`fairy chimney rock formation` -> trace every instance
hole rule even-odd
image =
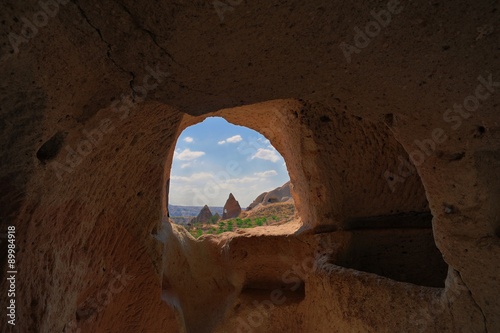
[[[264,192],[260,194],[246,209],[248,211],[252,209],[263,202],[264,200],[264,199],[269,192]]]
[[[283,202],[287,201],[291,199],[290,182],[290,181],[281,186],[271,191],[262,193],[248,206],[247,210],[250,210],[260,204],[265,205],[278,202]]]
[[[193,218],[191,221],[191,223],[208,223],[211,221],[212,215],[212,214],[208,206],[206,204],[200,211],[197,217]]]
[[[222,219],[228,219],[238,217],[241,212],[241,208],[238,201],[235,198],[231,192],[224,206]]]
[[[212,222],[214,223],[220,220],[221,219],[220,215],[216,212],[212,217]]]

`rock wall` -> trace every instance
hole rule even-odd
[[[400,3],[300,1],[253,3],[234,2],[218,7],[209,2],[60,1],[49,8],[32,0],[1,5],[3,17],[0,25],[1,185],[1,229],[16,226],[17,264],[17,327],[10,327],[2,314],[0,324],[3,332],[221,332],[250,328],[257,332],[500,332],[499,312],[500,238],[498,166],[500,162],[498,30],[493,26],[500,18],[497,3],[484,0],[447,3],[422,1]],[[210,116],[220,116],[233,123],[253,128],[264,134],[285,158],[292,183],[298,221],[288,230],[208,236],[196,241],[183,228],[167,222],[168,182],[175,141],[183,129]],[[373,31],[357,36],[383,10],[391,12],[390,22]],[[1,259],[2,294],[7,290],[5,256]],[[374,267],[364,262],[367,252],[371,261],[380,263]],[[5,310],[7,298],[0,298],[0,307]],[[402,260],[413,265],[394,266]]]
[[[252,209],[260,204],[265,205],[271,203],[286,201],[291,198],[291,192],[290,188],[291,184],[289,181],[283,185],[268,192],[261,193],[246,209],[247,211]]]

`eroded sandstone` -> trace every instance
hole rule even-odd
[[[18,274],[17,325],[13,331],[2,314],[0,324],[3,332],[61,332],[79,329],[84,332],[232,332],[246,325],[259,332],[500,332],[499,278],[500,274],[499,165],[500,134],[498,113],[500,72],[497,48],[499,12],[497,3],[485,0],[441,3],[424,1],[401,3],[401,11],[348,62],[339,46],[343,41],[352,44],[358,27],[363,30],[377,12],[388,8],[388,2],[337,2],[299,1],[231,4],[220,16],[210,2],[102,2],[90,0],[59,3],[58,12],[13,51],[9,33],[23,34],[24,17],[30,20],[42,7],[33,1],[2,4],[0,72],[1,140],[2,234],[8,225],[16,225]],[[167,221],[169,175],[175,141],[183,129],[210,116],[217,116],[263,133],[286,160],[297,212],[296,221],[288,226],[193,239],[183,228]],[[5,260],[2,255],[2,296],[5,290]],[[6,309],[6,297],[0,297],[0,308]]]

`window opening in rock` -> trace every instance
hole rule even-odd
[[[290,191],[290,181],[285,162],[280,154],[263,135],[246,127],[234,125],[219,117],[210,117],[199,123],[185,129],[178,138],[174,153],[169,183],[168,208],[170,219],[175,223],[182,225],[196,238],[206,234],[218,234],[239,229],[278,225],[291,221],[294,217],[295,207]]]

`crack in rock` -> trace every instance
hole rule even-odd
[[[114,2],[121,7],[123,11],[125,11],[130,17],[136,26],[138,28],[149,36],[153,43],[162,51],[168,56],[170,60],[176,64],[181,67],[186,68],[186,67],[176,61],[170,53],[163,47],[158,43],[157,36],[155,33],[148,29],[143,26],[140,22],[124,4],[120,2],[116,1]]]
[[[467,289],[474,303],[479,310],[483,318],[484,327],[485,331],[483,332],[488,333],[488,331],[486,317],[481,307],[476,300],[472,292],[465,282],[461,275],[461,274],[458,270],[457,272],[459,277],[463,284]]]
[[[135,74],[132,72],[125,69],[116,62],[111,55],[112,47],[111,43],[105,40],[100,29],[91,22],[87,14],[75,0],[72,1],[78,9],[80,13],[89,26],[96,31],[98,35],[101,40],[105,44],[107,48],[106,55],[108,59],[112,62],[114,66],[124,73],[131,75],[131,80],[129,81],[129,85],[132,91],[132,95],[135,96],[135,91],[133,86],[135,78]]]

